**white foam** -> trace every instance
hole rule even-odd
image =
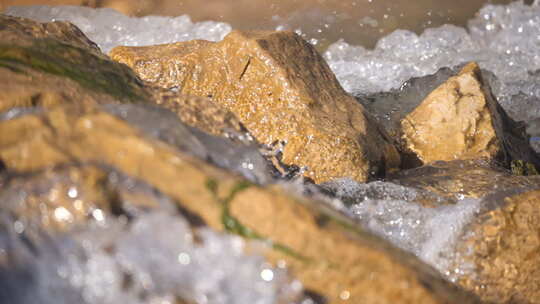
[[[540,72],[536,72],[540,69],[540,1],[530,6],[520,2],[514,2],[508,5],[487,5],[479,11],[476,17],[470,21],[467,30],[450,24],[426,30],[420,35],[404,30],[398,30],[381,39],[372,51],[359,46],[353,46],[341,41],[330,46],[324,56],[346,90],[355,95],[364,95],[399,88],[407,79],[432,74],[442,67],[451,67],[469,61],[477,61],[480,67],[495,73],[501,83],[493,87],[494,92],[503,106],[515,119],[529,121],[536,117],[540,117]]]
[[[357,221],[365,228],[381,236],[401,248],[413,253],[423,260],[451,278],[451,274],[461,271],[459,264],[457,269],[450,269],[456,260],[454,254],[458,239],[463,233],[463,228],[475,217],[480,205],[480,200],[472,199],[464,199],[453,205],[446,205],[434,208],[424,207],[415,202],[418,194],[417,190],[387,182],[376,182],[364,184],[360,184],[348,179],[339,179],[327,184],[337,195],[349,203],[348,207],[342,205],[341,210]],[[333,203],[333,207],[339,206]]]
[[[16,258],[10,262],[10,270],[0,269],[0,281],[10,285],[1,287],[0,299],[9,299],[9,303],[102,303],[106,304],[121,303],[176,303],[176,299],[182,299],[191,303],[268,304],[293,302],[302,291],[301,283],[290,278],[284,268],[272,267],[260,254],[245,254],[245,247],[250,245],[253,252],[262,253],[263,246],[257,243],[246,242],[237,236],[219,234],[205,227],[194,233],[182,217],[169,215],[161,210],[146,214],[142,214],[129,225],[113,218],[109,218],[99,225],[88,225],[66,236],[60,235],[42,237],[42,241],[35,242],[29,247],[13,229],[0,235],[0,253]],[[0,213],[0,224],[9,224],[9,220]]]
[[[110,8],[101,8],[97,9],[75,6],[11,6],[5,12],[10,15],[30,18],[41,22],[62,21],[69,21],[78,27],[93,41],[98,44],[104,53],[108,53],[113,47],[121,45],[130,46],[138,46],[160,44],[197,39],[216,41],[222,40],[225,35],[231,31],[231,26],[225,23],[208,21],[204,22],[193,23],[188,15],[176,17],[147,16],[139,18],[126,16]]]

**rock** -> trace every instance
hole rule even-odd
[[[540,160],[534,151],[530,148],[527,138],[522,130],[521,134],[516,134],[515,125],[496,101],[488,87],[484,84],[477,63],[469,63],[455,76],[450,78],[427,96],[425,100],[401,121],[404,144],[407,150],[414,152],[423,163],[429,163],[441,160],[445,161],[459,159],[476,159],[483,158],[491,160],[500,159],[507,161],[511,159],[516,160],[524,160],[540,166]],[[521,148],[524,152],[518,152]]]
[[[14,107],[37,106],[44,107],[67,103],[85,103],[98,104],[136,102],[160,104],[174,111],[187,124],[201,129],[212,134],[223,136],[235,133],[248,135],[234,115],[207,99],[182,95],[172,91],[145,86],[128,68],[111,60],[98,49],[78,28],[67,22],[40,23],[26,19],[0,15],[0,81],[0,112]]]
[[[65,22],[40,23],[25,19],[0,15],[0,112],[15,107],[38,106],[46,107],[57,104],[70,103],[87,103],[150,102],[151,93],[142,85],[142,82],[126,67],[110,60],[74,26]]]
[[[313,200],[292,197],[277,186],[261,188],[185,154],[151,135],[143,133],[127,123],[91,105],[58,106],[43,113],[31,113],[0,122],[0,134],[9,135],[0,137],[0,159],[8,173],[25,175],[55,166],[67,166],[74,163],[90,163],[115,169],[131,178],[142,181],[173,199],[192,220],[192,224],[205,224],[215,229],[237,233],[248,239],[253,238],[269,241],[273,249],[266,254],[270,262],[284,261],[294,275],[303,282],[306,288],[326,299],[330,303],[439,303],[478,303],[474,297],[455,288],[432,269],[410,255],[359,229]]]
[[[493,303],[540,303],[540,238],[540,182],[530,190],[513,190],[499,193],[486,197],[480,214],[468,226],[462,234],[458,249],[459,264],[469,265],[457,279],[458,284],[476,293],[484,300]]]
[[[483,90],[478,67],[475,63],[470,63],[462,69],[457,76],[449,78],[445,83],[429,94],[424,101],[401,121],[404,141],[407,149],[415,153],[423,163],[429,163],[440,160],[471,159],[483,158],[494,159],[503,149],[500,137],[496,136],[503,131],[495,129],[500,125],[500,118],[495,115],[499,114],[493,111],[495,101]]]
[[[154,88],[154,99],[156,103],[176,113],[183,122],[213,135],[232,138],[236,135],[242,135],[246,138],[250,136],[245,128],[233,113],[225,109],[208,98],[185,95],[170,90],[157,88]]]
[[[429,94],[432,91],[442,84],[451,77],[455,75],[457,71],[449,68],[441,68],[437,73],[422,77],[412,78],[403,83],[399,89],[367,95],[363,95],[355,96],[360,103],[362,104],[396,141],[401,142],[401,121],[418,106]]]
[[[182,93],[210,98],[234,113],[257,140],[266,145],[274,145],[280,142],[286,142],[283,152],[283,163],[307,168],[304,174],[318,183],[339,177],[350,177],[359,181],[364,181],[399,165],[399,158],[393,146],[371,116],[350,96],[345,93],[324,61],[311,46],[294,33],[286,32],[232,32],[223,41],[216,43],[201,40],[148,47],[119,47],[112,50],[110,54],[113,59],[128,65],[144,80],[166,88],[177,87]]]
[[[449,199],[449,202],[466,197],[473,198],[482,198],[488,195],[501,191],[505,191],[513,189],[530,187],[540,184],[540,176],[533,176],[529,177],[512,175],[509,171],[493,165],[481,160],[457,160],[447,162],[441,161],[413,169],[404,170],[389,176],[389,181],[405,186],[430,191],[442,197]]]

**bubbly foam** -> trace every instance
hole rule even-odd
[[[231,26],[225,23],[208,21],[204,22],[193,23],[188,15],[176,17],[147,16],[139,18],[126,16],[113,9],[107,8],[100,8],[96,9],[76,6],[14,6],[6,10],[7,14],[33,19],[41,22],[62,21],[69,21],[81,29],[89,39],[98,44],[104,53],[108,53],[113,47],[121,45],[130,46],[138,46],[160,44],[197,39],[216,41],[222,40],[225,35],[231,31]]]

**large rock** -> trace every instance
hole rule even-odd
[[[8,173],[27,174],[55,166],[77,163],[90,163],[115,169],[132,178],[143,181],[176,201],[184,212],[198,225],[204,224],[216,229],[237,233],[246,238],[264,239],[273,245],[267,256],[274,264],[284,260],[291,272],[304,283],[306,288],[326,299],[330,303],[451,303],[477,303],[475,298],[455,288],[432,269],[408,254],[396,249],[385,242],[357,228],[346,220],[324,208],[315,201],[292,197],[279,187],[261,188],[248,183],[244,180],[180,152],[175,148],[126,122],[94,106],[72,106],[56,107],[42,113],[31,113],[0,122],[0,133],[8,136],[0,136],[0,159]]]
[[[399,158],[394,147],[372,117],[350,96],[345,93],[324,61],[312,46],[292,32],[235,32],[230,33],[222,42],[194,41],[148,47],[119,47],[110,52],[111,57],[132,67],[142,79],[167,88],[178,87],[182,93],[211,98],[237,115],[240,120],[257,140],[270,146],[284,141],[283,160],[284,164],[308,167],[304,174],[318,183],[339,177],[350,177],[359,181],[366,181],[372,176],[384,174],[385,170],[399,165]]]
[[[0,80],[0,112],[16,107],[30,107],[35,106],[46,107],[61,104],[81,103],[90,104],[129,103],[154,103],[170,109],[185,123],[209,133],[231,138],[234,134],[250,137],[234,114],[205,98],[183,95],[177,92],[147,86],[128,68],[111,60],[76,27],[67,22],[41,23],[26,19],[0,15]]]
[[[72,103],[89,103],[150,102],[151,94],[142,84],[132,71],[126,67],[110,60],[100,52],[96,45],[86,38],[78,28],[66,22],[39,23],[26,19],[0,15],[0,112],[15,107],[38,106],[48,107],[55,104]]]
[[[540,160],[528,144],[528,136],[522,124],[514,122],[496,101],[491,92],[490,85],[496,82],[495,76],[486,71],[481,71],[475,63],[469,63],[455,73],[456,69],[443,68],[435,74],[409,80],[398,90],[366,96],[358,96],[359,100],[400,144],[404,154],[403,167],[412,167],[441,160],[468,159],[476,159],[483,158],[492,160],[509,168],[512,162],[524,162],[540,167]]]
[[[502,139],[497,133],[502,134],[501,119],[495,109],[494,100],[490,93],[483,90],[478,67],[475,63],[470,63],[461,70],[458,75],[452,77],[428,95],[424,101],[401,121],[406,148],[413,152],[425,163],[429,163],[440,160],[445,161],[459,159],[485,158],[492,159],[503,152]]]
[[[515,190],[503,192],[486,197],[479,215],[465,229],[458,244],[458,263],[462,265],[469,265],[457,279],[459,284],[481,296],[482,299],[493,303],[540,303],[540,182],[530,190]]]

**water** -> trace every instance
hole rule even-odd
[[[39,285],[31,296],[49,300],[53,294],[62,294],[66,302],[96,301],[107,304],[112,301],[138,303],[141,290],[148,290],[154,303],[166,303],[179,294],[183,297],[203,303],[269,303],[280,296],[285,298],[298,291],[297,284],[279,269],[271,269],[260,256],[246,256],[241,250],[245,244],[237,238],[208,231],[199,232],[204,244],[194,244],[192,232],[181,217],[159,212],[142,215],[130,226],[112,220],[106,240],[96,239],[96,235],[102,235],[103,227],[88,227],[67,237],[57,236],[40,243],[45,253],[15,275],[32,277],[28,286]],[[371,49],[338,41],[329,47],[324,56],[344,88],[353,95],[362,96],[393,90],[399,92],[404,82],[411,78],[434,74],[442,67],[452,67],[472,60],[477,61],[482,68],[493,73],[492,88],[498,100],[514,119],[528,122],[528,134],[540,137],[540,5],[538,1],[530,7],[518,1],[505,6],[487,5],[463,28],[451,25],[428,29],[419,35],[405,30],[398,30],[384,37]],[[427,195],[417,190],[386,182],[359,184],[349,180],[337,180],[323,186],[337,195],[335,199],[326,198],[330,205],[357,220],[359,224],[416,255],[445,274],[456,273],[451,267],[456,239],[461,235],[464,226],[474,218],[483,203],[481,199],[458,199],[456,204],[424,207],[413,202],[420,196]],[[71,7],[16,7],[8,10],[9,14],[27,17],[42,21],[69,20],[78,26],[106,52],[116,45],[145,45],[195,39],[220,40],[232,29],[230,25],[218,22],[192,23],[187,15],[174,18],[158,17],[128,18],[108,9],[95,10]],[[0,237],[0,253],[15,250],[22,260],[33,256],[17,236],[18,226],[9,225],[11,230]],[[231,155],[238,151],[224,144],[205,140],[202,135],[193,137],[192,153],[206,155],[229,149]],[[252,180],[265,179],[263,159],[249,146],[242,155],[259,165]],[[127,292],[120,287],[121,273],[127,271],[133,276],[134,284]],[[22,304],[28,301],[26,290],[15,289],[9,295],[16,296]],[[361,22],[367,26],[378,27],[378,20],[362,18]],[[156,132],[174,142],[175,135],[158,128]],[[118,247],[114,254],[107,251],[107,242]],[[237,167],[243,161],[241,156],[230,166]],[[106,293],[100,292],[102,286],[111,286]],[[179,232],[174,235],[167,233],[171,228]],[[141,251],[140,246],[157,250]],[[239,171],[249,178],[250,173]],[[215,252],[226,252],[218,257]],[[272,276],[272,283],[265,282]],[[101,277],[95,273],[107,273]]]

